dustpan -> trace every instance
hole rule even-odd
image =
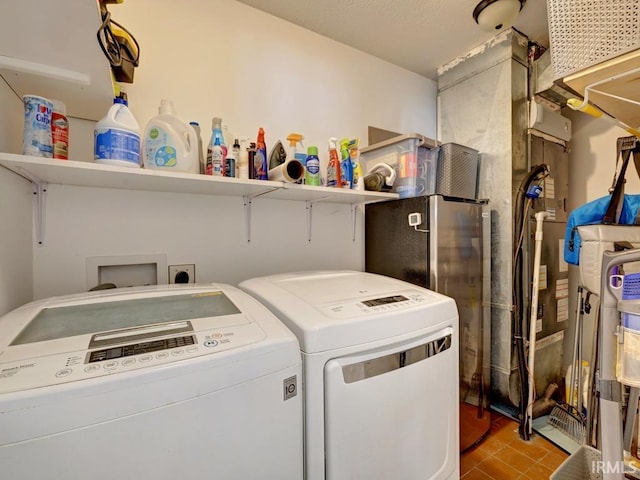
[[[582,370],[581,366],[582,364],[581,343],[582,335],[582,323],[584,312],[583,288],[579,286],[577,300],[575,332],[572,359],[572,367],[570,378],[568,379],[569,387],[568,403],[559,403],[554,406],[549,416],[548,423],[568,436],[581,445],[586,443],[586,419],[582,412],[582,380],[581,376]],[[577,389],[577,395],[574,394],[574,381],[578,374]],[[575,407],[573,403],[575,397]]]
[[[548,423],[574,440],[581,445],[585,443],[586,437],[586,420],[582,414],[574,407],[568,404],[561,403],[555,405],[550,414],[548,419]]]

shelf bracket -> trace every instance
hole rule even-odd
[[[307,234],[309,244],[311,242],[312,234],[312,213],[313,203],[314,202],[306,200],[305,202],[307,225]]]
[[[307,216],[307,233],[308,241],[310,244],[312,237],[312,212],[313,204],[331,197],[330,196],[326,196],[311,201],[309,200],[305,201],[305,205]]]
[[[351,212],[352,232],[352,241],[355,242],[356,234],[356,226],[357,214],[358,204],[351,204]]]
[[[31,182],[33,198],[32,203],[34,230],[37,246],[42,247],[44,243],[46,207],[46,196],[48,184],[25,169],[19,168],[14,169],[10,169],[16,174]]]
[[[257,197],[267,194],[272,191],[276,190],[276,188],[271,188],[267,190],[253,195],[243,195],[244,214],[245,224],[245,236],[248,244],[251,242],[251,214],[252,200]]]
[[[35,227],[35,231],[37,246],[42,247],[44,244],[45,223],[46,205],[47,183],[42,181],[32,181],[33,205]]]
[[[248,244],[251,240],[251,209],[253,196],[248,196],[243,196],[244,209],[245,231],[245,236]]]

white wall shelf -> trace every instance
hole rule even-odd
[[[391,200],[399,198],[397,194],[292,184],[278,181],[248,180],[233,178],[208,176],[196,174],[174,173],[155,170],[130,168],[69,160],[59,160],[7,153],[0,153],[0,165],[31,182],[34,187],[34,217],[38,245],[42,245],[44,234],[43,228],[46,188],[48,184],[102,188],[190,194],[237,196],[242,197],[245,207],[245,219],[247,226],[247,241],[250,241],[250,209],[252,200],[258,197],[306,202],[309,223],[311,221],[310,205],[319,201],[333,203],[355,205]]]

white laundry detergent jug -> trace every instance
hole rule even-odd
[[[159,114],[151,119],[146,127],[142,142],[142,155],[144,168],[199,174],[198,140],[195,131],[184,121],[177,116],[172,101],[163,99],[159,107]]]

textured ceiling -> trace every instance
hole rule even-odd
[[[427,77],[435,80],[438,67],[466,53],[495,36],[496,32],[481,31],[472,18],[472,13],[479,0],[238,0],[243,3],[360,50]],[[528,0],[513,26],[533,41],[549,47],[546,0]]]

